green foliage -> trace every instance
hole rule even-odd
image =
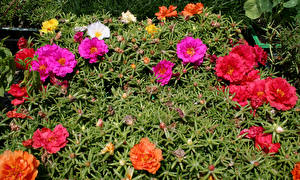
[[[0,151],[20,149],[28,151],[41,161],[38,177],[42,179],[124,179],[132,166],[129,156],[130,149],[144,137],[148,137],[163,153],[163,160],[160,168],[155,175],[141,170],[134,170],[133,179],[148,179],[152,178],[163,179],[206,179],[211,175],[216,178],[231,179],[287,179],[291,177],[290,172],[295,162],[299,162],[299,137],[297,133],[299,129],[299,101],[294,109],[285,112],[277,111],[266,104],[257,110],[257,116],[253,117],[249,105],[236,110],[237,103],[232,101],[227,88],[224,93],[216,88],[221,85],[213,71],[215,64],[206,58],[201,66],[195,67],[190,64],[183,66],[181,60],[176,57],[176,43],[188,35],[202,40],[209,48],[207,54],[222,56],[228,54],[232,47],[229,42],[236,43],[241,37],[240,22],[236,23],[230,18],[212,13],[210,9],[205,8],[203,13],[187,20],[180,16],[160,24],[153,20],[160,31],[152,38],[145,29],[147,25],[146,21],[128,24],[123,24],[116,18],[112,18],[112,22],[107,24],[111,32],[111,37],[104,42],[109,46],[109,52],[95,64],[90,64],[78,54],[78,43],[74,43],[74,28],[78,26],[85,26],[98,20],[102,22],[107,19],[112,17],[108,14],[96,14],[77,17],[71,14],[61,14],[60,24],[57,31],[61,31],[61,38],[55,38],[56,33],[39,36],[34,45],[36,48],[52,42],[73,52],[76,56],[78,63],[74,72],[66,77],[70,87],[66,90],[48,83],[42,91],[33,91],[26,102],[19,107],[18,111],[27,112],[34,119],[9,119],[5,115],[3,110],[0,114],[4,117],[0,124]],[[31,149],[23,147],[21,141],[32,138],[33,133],[39,128],[45,127],[53,129],[57,124],[62,124],[70,134],[67,145],[55,154],[45,154],[42,149]],[[240,130],[254,125],[263,126],[268,132],[273,133],[273,140],[281,143],[281,149],[274,156],[265,154],[254,147],[254,142],[248,139],[243,139],[238,137]],[[179,77],[173,77],[167,86],[161,86],[156,82],[150,69],[163,59],[166,59],[176,64],[173,69],[173,73],[178,73]],[[114,154],[101,154],[101,151],[109,141],[115,145]],[[263,78],[275,73],[273,68],[261,68]],[[284,127],[284,133],[276,133],[276,126]],[[129,114],[134,124],[128,125],[125,120]],[[96,126],[98,119],[103,119],[103,127]],[[19,130],[11,130],[9,124],[19,126]],[[180,149],[185,152],[180,156],[175,151]],[[211,171],[207,168],[211,165],[215,165],[215,170]],[[166,129],[159,128],[162,122],[166,124]],[[145,57],[150,58],[150,63],[143,62]]]

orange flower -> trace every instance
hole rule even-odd
[[[171,5],[170,4],[169,9],[165,6],[163,6],[159,7],[159,11],[160,12],[156,13],[155,14],[159,20],[165,20],[167,16],[168,17],[177,17],[177,11],[174,10],[178,7],[176,6]]]
[[[294,168],[291,172],[293,176],[293,180],[300,180],[300,162],[296,163]]]
[[[192,4],[194,3],[190,3],[186,5],[184,9],[184,11],[182,11],[183,16],[187,17],[188,16],[193,16],[195,14],[201,14],[203,11],[203,7],[204,7],[202,3],[200,3]]]
[[[34,180],[36,177],[38,173],[37,167],[38,167],[40,163],[33,155],[28,153],[29,152],[18,150],[13,152],[9,150],[7,150],[2,154],[0,156],[0,179],[3,180],[9,179],[14,180],[14,179],[27,180]]]
[[[132,163],[134,168],[138,170],[146,170],[150,173],[155,174],[156,172],[160,167],[160,161],[163,160],[162,153],[163,152],[159,149],[155,149],[155,144],[151,143],[148,138],[142,138],[140,141],[140,143],[135,145],[134,146],[130,151],[130,159]]]

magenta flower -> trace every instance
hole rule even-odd
[[[75,55],[67,49],[65,48],[59,48],[56,52],[55,57],[54,55],[54,60],[51,64],[53,67],[53,73],[58,76],[63,77],[65,77],[67,73],[72,73],[77,64],[77,62],[75,59]]]
[[[50,72],[51,72],[51,66],[49,66],[48,62],[51,62],[46,60],[48,60],[51,58],[44,58],[46,59],[41,59],[37,61],[32,61],[32,69],[30,70],[37,71],[38,71],[40,75],[41,81],[43,81],[44,82],[47,78],[48,77]]]
[[[93,63],[97,62],[98,59],[97,58],[98,56],[102,56],[108,52],[108,47],[105,43],[104,40],[100,40],[96,37],[92,39],[86,38],[82,41],[78,48],[80,56],[86,59],[90,59],[89,62],[89,63]]]
[[[202,64],[204,56],[205,56],[207,48],[205,44],[204,45],[200,39],[195,39],[192,37],[186,37],[179,43],[177,45],[177,54],[178,58],[182,59],[184,65],[188,63],[193,63],[198,66]]]
[[[74,36],[74,41],[80,43],[81,43],[83,39],[83,34],[85,33],[81,32],[76,32],[76,34]]]
[[[167,85],[170,80],[172,76],[172,68],[175,64],[171,62],[166,60],[162,60],[154,67],[152,67],[152,69],[155,74],[155,76],[157,80],[161,85],[162,86]]]
[[[38,148],[42,147],[49,153],[56,153],[67,144],[68,141],[66,140],[69,135],[69,134],[66,128],[65,128],[60,124],[56,126],[53,131],[52,131],[48,128],[37,129],[34,133],[32,138],[33,142],[32,147],[34,148]]]

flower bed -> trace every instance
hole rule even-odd
[[[15,110],[2,110],[1,114],[4,118],[0,122],[0,142],[4,144],[0,150],[0,177],[19,175],[25,178],[90,179],[130,179],[134,178],[181,179],[203,179],[261,178],[265,179],[298,177],[300,172],[295,165],[299,160],[299,121],[299,103],[295,88],[283,78],[274,76],[273,69],[265,66],[268,62],[267,54],[260,48],[250,46],[242,38],[238,23],[233,22],[230,18],[212,13],[201,4],[188,4],[181,13],[177,13],[175,6],[161,7],[156,15],[159,20],[145,20],[138,23],[130,12],[124,13],[119,19],[111,18],[108,14],[77,17],[70,14],[64,15],[61,20],[52,19],[43,23],[40,38],[36,39],[34,44],[26,43],[16,55],[16,63],[24,74],[24,80],[12,85],[9,90]],[[31,166],[24,170],[23,164],[17,164],[20,159]],[[35,49],[33,57],[30,49]],[[26,51],[29,58],[23,57]]]

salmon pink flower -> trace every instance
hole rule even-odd
[[[38,174],[38,170],[37,169],[40,163],[33,155],[25,151],[17,150],[13,152],[9,150],[4,151],[0,156],[0,179],[3,180],[34,180]]]
[[[66,140],[69,135],[69,134],[66,128],[65,128],[60,124],[56,126],[52,132],[49,128],[42,128],[41,130],[39,129],[34,132],[33,137],[32,136],[33,142],[32,147],[34,148],[38,148],[42,147],[49,153],[57,153],[61,148],[65,147],[68,141]]]
[[[281,147],[280,143],[272,143],[272,134],[262,133],[255,136],[255,147],[260,150],[262,150],[266,153],[277,153],[279,148]]]
[[[200,39],[195,39],[192,37],[186,37],[177,44],[177,54],[178,58],[182,59],[184,65],[188,63],[193,63],[198,66],[202,64],[204,56],[205,56],[207,48],[205,44],[204,45]]]
[[[296,105],[298,98],[296,94],[296,88],[292,86],[284,79],[279,77],[279,78],[272,79],[270,78],[266,80],[265,89],[266,97],[271,106],[274,107],[279,110],[284,110],[282,111],[288,110],[292,108]]]
[[[35,52],[33,48],[27,49],[29,48],[24,48],[22,49],[16,53],[15,57],[14,61],[15,59],[16,66],[18,69],[25,70],[25,69],[28,70],[28,66],[31,64],[30,59],[32,59],[34,56]]]
[[[175,64],[171,62],[166,60],[162,60],[154,67],[152,67],[152,69],[154,73],[157,80],[161,85],[162,86],[167,85],[170,80],[173,74],[172,72],[172,68]]]
[[[97,58],[98,56],[102,56],[108,52],[108,47],[105,43],[104,40],[100,40],[96,38],[91,39],[87,38],[85,38],[81,43],[78,48],[80,56],[86,59],[90,59],[89,62],[89,63],[93,63],[97,62],[98,59]]]
[[[176,6],[170,5],[168,9],[166,6],[163,6],[159,7],[159,12],[154,14],[156,15],[158,19],[159,20],[164,20],[168,17],[177,17],[177,11],[175,9],[178,7]]]
[[[28,97],[28,96],[27,92],[26,87],[20,87],[19,84],[12,84],[9,91],[7,92],[16,98],[11,102],[11,103],[16,106],[21,104],[25,102],[23,101],[26,101],[26,98],[24,97]]]
[[[139,143],[139,144],[134,145],[134,146],[130,151],[130,159],[132,163],[134,168],[138,170],[146,170],[150,173],[155,174],[156,172],[160,167],[160,161],[163,160],[162,151],[159,149],[155,148],[155,144],[151,143],[148,138],[142,138]]]

